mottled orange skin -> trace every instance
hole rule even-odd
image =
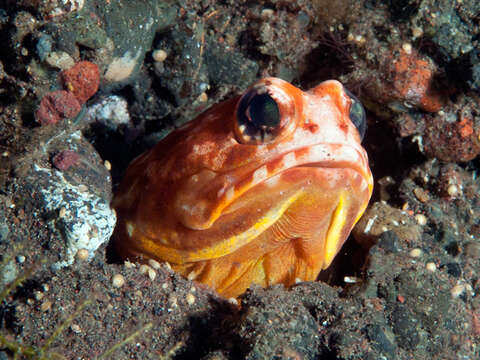
[[[173,132],[149,151],[138,157],[130,165],[113,203],[118,215],[118,222],[114,236],[115,245],[122,257],[144,261],[149,258],[169,262],[173,269],[190,279],[205,283],[227,297],[238,297],[253,283],[263,286],[279,283],[290,285],[299,280],[314,280],[322,269],[328,267],[366,207],[372,193],[372,179],[365,150],[361,146],[358,131],[349,119],[350,99],[340,83],[334,80],[323,82],[306,93],[281,79],[265,78],[253,85],[266,87],[277,101],[282,119],[286,125],[268,144],[247,144],[239,142],[236,108],[239,96],[214,106],[183,127]]]

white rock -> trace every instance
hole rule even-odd
[[[114,131],[117,130],[118,126],[124,124],[129,124],[130,120],[130,116],[128,110],[128,105],[126,100],[120,96],[112,95],[89,107],[86,118],[88,122],[93,122],[95,121]]]
[[[38,172],[45,172],[49,178],[48,184],[40,189],[43,197],[45,210],[54,212],[57,209],[66,208],[63,217],[56,218],[56,224],[61,230],[66,242],[65,259],[54,264],[52,269],[56,270],[70,265],[74,262],[75,256],[80,249],[86,249],[89,253],[89,259],[91,259],[95,250],[104,243],[108,241],[113,232],[117,218],[106,200],[89,191],[82,191],[81,185],[73,185],[66,180],[62,172],[54,169],[43,168],[35,164],[33,169]]]

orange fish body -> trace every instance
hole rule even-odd
[[[361,135],[352,120],[364,131],[364,112],[357,100],[348,94],[339,81],[325,81],[306,93],[281,79],[265,78],[256,83],[242,95],[213,106],[190,123],[175,131],[130,164],[113,203],[118,215],[118,221],[114,236],[115,245],[121,257],[141,260],[152,259],[169,262],[174,270],[188,278],[207,284],[226,297],[238,297],[253,283],[263,286],[282,283],[288,286],[299,280],[315,280],[320,271],[328,267],[366,207],[372,193],[373,183],[366,152],[361,145]]]

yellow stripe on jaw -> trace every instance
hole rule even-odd
[[[202,261],[217,258],[227,255],[246,245],[258,237],[262,233],[279,220],[286,210],[303,194],[304,190],[300,189],[289,197],[270,210],[256,222],[253,226],[241,233],[232,236],[218,243],[212,245],[203,249],[198,249],[190,251],[184,251],[165,246],[158,244],[157,240],[144,237],[141,238],[145,243],[145,248],[149,249],[152,254],[161,259],[176,264],[185,264],[183,263]]]
[[[346,205],[345,194],[341,192],[339,199],[338,204],[332,216],[332,220],[325,240],[324,255],[323,269],[327,268],[331,263],[336,255],[338,251],[338,242],[341,236],[342,229],[344,228],[347,218],[348,209]]]

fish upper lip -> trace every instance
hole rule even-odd
[[[295,168],[305,167],[328,168],[346,168],[354,170],[362,176],[369,184],[373,183],[371,172],[369,171],[368,158],[365,150],[360,146],[354,146],[342,143],[325,143],[327,144],[308,145],[300,148],[290,149],[273,157],[257,166],[252,166],[248,164],[229,173],[224,173],[225,178],[229,178],[219,190],[218,195],[221,196],[229,191],[230,188],[242,188],[242,193],[260,184],[265,181],[286,171]],[[241,170],[246,168],[251,168],[244,172]]]
[[[323,144],[310,145],[300,148],[287,151],[266,162],[257,168],[258,169],[268,165],[269,163],[280,162],[282,166],[272,170],[269,177],[274,176],[289,169],[301,167],[350,168],[360,173],[363,177],[367,179],[371,177],[368,164],[368,157],[365,150],[360,146],[353,146],[349,144],[339,143],[327,143]]]

